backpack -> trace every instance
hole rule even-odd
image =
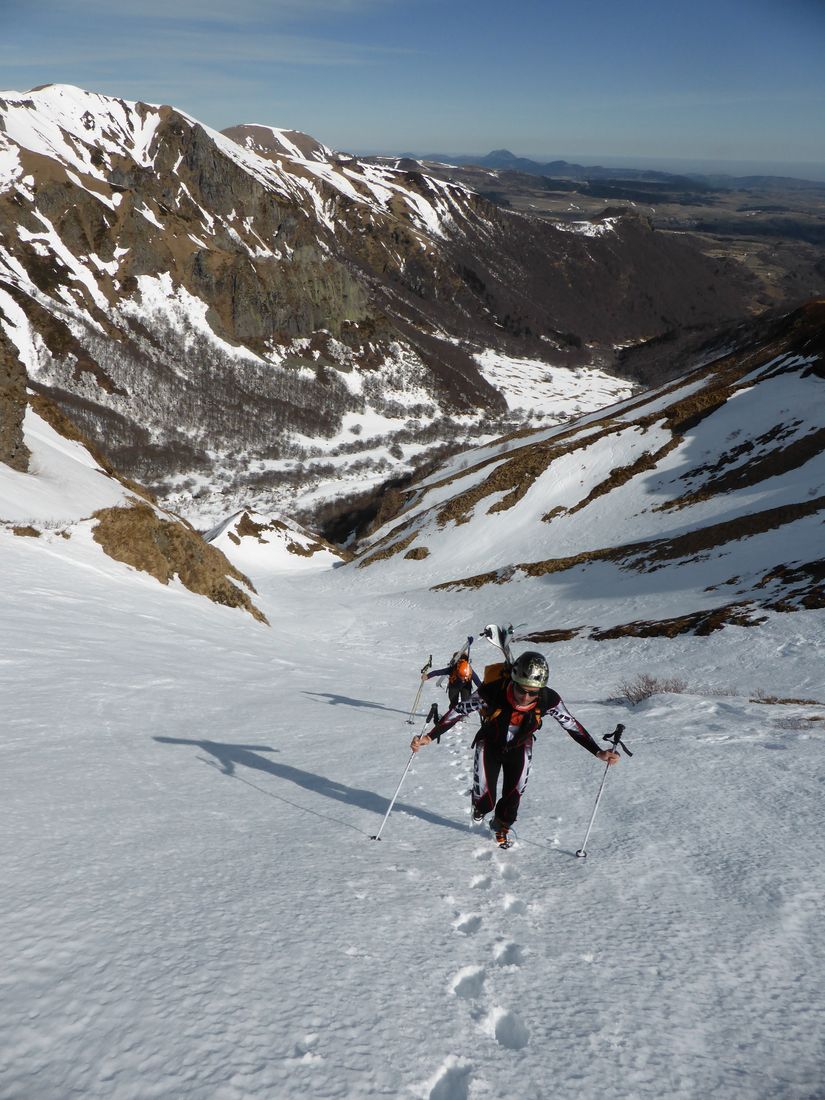
[[[484,667],[483,684],[489,684],[501,681],[503,683],[509,679],[509,673],[511,666],[509,662],[501,661]],[[541,728],[543,713],[538,700],[532,709],[537,723],[535,733]],[[492,721],[500,715],[501,711],[500,707],[484,716],[484,721]]]
[[[484,667],[483,681],[484,684],[492,683],[496,681],[504,679],[509,669],[509,664],[503,661],[488,665]]]

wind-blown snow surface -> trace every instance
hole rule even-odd
[[[629,1098],[821,1098],[825,994],[823,707],[751,703],[756,688],[786,697],[821,679],[825,617],[821,611],[774,615],[756,629],[727,628],[707,638],[631,639],[603,645],[580,639],[548,650],[554,686],[596,737],[623,721],[633,757],[611,770],[584,861],[576,858],[604,769],[549,720],[541,731],[513,850],[501,852],[467,814],[472,721],[416,757],[379,843],[372,841],[410,756],[408,742],[438,690],[429,684],[412,727],[406,721],[428,653],[438,662],[485,623],[530,620],[537,588],[528,584],[460,594],[403,587],[397,567],[267,571],[253,577],[272,630],[243,614],[141,576],[100,555],[97,566],[60,552],[61,540],[21,538],[2,530],[4,654],[0,657],[4,906],[0,907],[0,1095],[6,1100],[197,1098],[424,1098],[430,1100]],[[632,709],[612,699],[623,677],[664,668],[687,679],[686,695],[659,695]],[[476,664],[496,656],[488,642],[475,643]]]

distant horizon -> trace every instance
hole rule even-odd
[[[641,168],[674,173],[721,174],[736,176],[767,175],[798,179],[813,182],[825,182],[825,162],[765,161],[666,156],[658,157],[647,155],[578,153],[556,154],[519,152],[506,144],[489,147],[486,151],[436,150],[432,148],[417,151],[376,149],[339,150],[359,156],[410,156],[416,159],[437,158],[483,158],[496,150],[505,149],[515,156],[542,164],[562,161],[587,167]]]
[[[485,150],[462,151],[457,149],[437,149],[434,142],[418,149],[365,146],[355,143],[348,146],[336,145],[314,133],[291,125],[283,125],[283,119],[276,123],[244,120],[220,126],[173,101],[166,101],[167,105],[190,115],[200,123],[217,130],[224,130],[243,125],[254,125],[301,132],[338,152],[361,156],[410,157],[421,160],[435,159],[447,162],[460,158],[464,160],[483,159],[495,151],[504,150],[519,158],[545,164],[561,161],[586,167],[602,167],[652,170],[676,174],[727,175],[737,177],[757,175],[789,178],[814,183],[825,182],[825,161],[760,160],[692,157],[688,155],[615,154],[579,152],[553,153],[521,152],[514,148],[516,143],[490,141]],[[45,86],[71,82],[54,80],[26,88],[0,88],[0,95],[25,95]],[[113,98],[133,99],[97,88],[74,84],[83,91]],[[131,101],[157,105],[159,101],[137,96]]]
[[[777,174],[815,181],[825,180],[825,70],[821,56],[825,33],[824,0],[694,0],[688,19],[679,5],[652,5],[646,0],[582,0],[575,6],[560,0],[513,0],[504,11],[496,0],[268,0],[141,0],[140,4],[115,5],[109,0],[37,0],[30,4],[6,4],[0,45],[0,81],[13,89],[60,82],[133,101],[170,104],[217,130],[255,122],[306,132],[327,146],[341,150],[470,150],[553,150],[548,154],[527,153],[530,159],[633,165],[740,174]]]

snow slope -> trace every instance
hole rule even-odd
[[[372,840],[410,756],[408,743],[439,691],[429,684],[412,725],[406,721],[427,655],[442,661],[463,638],[490,622],[534,624],[542,578],[474,590],[434,592],[410,580],[402,559],[358,567],[262,570],[252,576],[271,626],[114,564],[104,570],[54,551],[54,543],[0,531],[3,725],[0,731],[3,905],[0,909],[0,1098],[147,1100],[385,1099],[475,1100],[499,1094],[526,1100],[821,1099],[825,1008],[825,923],[821,908],[825,706],[761,702],[758,695],[822,700],[825,611],[771,612],[757,629],[729,627],[708,637],[626,638],[607,643],[580,636],[547,650],[553,682],[572,710],[598,738],[622,721],[633,756],[611,771],[584,861],[576,858],[604,769],[549,720],[541,733],[512,851],[501,853],[467,815],[472,721],[417,756],[378,844]],[[683,676],[685,693],[656,695],[633,709],[619,699],[621,681],[644,671]],[[603,616],[630,618],[633,590],[593,590]],[[452,532],[460,555],[475,536],[465,525]],[[472,653],[479,666],[496,652],[479,640]]]
[[[360,554],[359,566],[376,572],[379,589],[387,583],[381,566],[391,559],[402,585],[447,585],[484,599],[497,599],[490,590],[504,586],[507,600],[524,600],[534,636],[562,630],[577,633],[707,628],[707,616],[754,623],[763,610],[824,607],[822,525],[825,512],[825,434],[822,423],[825,303],[815,302],[787,317],[770,337],[698,367],[680,379],[560,427],[524,431],[455,456],[409,491],[403,511],[374,532]],[[706,616],[700,625],[685,616]]]
[[[205,540],[215,546],[240,569],[264,574],[273,571],[327,568],[346,560],[348,556],[279,513],[268,518],[250,510],[245,510],[231,516],[221,524],[204,535]]]

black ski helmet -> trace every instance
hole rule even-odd
[[[549,675],[548,665],[544,657],[536,651],[526,651],[517,657],[511,669],[511,680],[520,686],[532,690],[537,690],[546,686]]]

